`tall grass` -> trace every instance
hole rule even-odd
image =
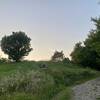
[[[56,88],[56,84],[54,82],[53,77],[52,77],[48,74],[42,72],[31,70],[33,71],[26,72],[28,73],[17,72],[8,76],[4,77],[3,76],[0,80],[0,94],[2,98],[3,94],[5,96],[8,98],[7,96],[10,94],[17,93],[31,94],[31,95],[35,97],[33,98],[38,98],[35,100],[39,100],[37,99],[41,100],[40,99],[40,98],[44,100],[48,100],[52,97],[53,97],[54,94],[60,90],[60,88]]]
[[[70,98],[71,91],[69,87],[87,80],[92,78],[98,76],[98,72],[94,70],[88,69],[90,68],[85,68],[85,69],[78,66],[74,66],[73,64],[64,64],[60,62],[56,63],[52,62],[19,62],[21,63],[16,63],[2,64],[0,67],[0,100],[69,100]],[[47,65],[47,68],[45,69],[40,68],[39,65],[42,63]]]

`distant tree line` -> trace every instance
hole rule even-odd
[[[73,51],[70,56],[71,56],[72,60],[73,63],[78,64],[85,66],[92,67],[90,68],[95,68],[99,70],[100,70],[100,18],[92,18],[92,22],[93,21],[95,25],[95,29],[92,29],[89,33],[88,37],[86,38],[84,42],[80,42],[76,44]]]

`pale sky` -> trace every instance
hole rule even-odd
[[[100,6],[98,3],[99,0],[0,0],[0,40],[4,35],[8,35],[12,33],[12,31],[24,31],[32,40],[31,42],[33,50],[27,58],[27,59],[38,60],[46,60],[50,59],[51,56],[55,50],[63,50],[66,57],[70,57],[69,56],[76,42],[81,41],[82,41],[86,38],[88,33],[91,28],[93,28],[93,24],[91,21],[91,17],[98,17],[100,14]],[[0,54],[0,55],[4,56],[1,51]]]

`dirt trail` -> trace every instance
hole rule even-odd
[[[80,85],[78,85],[74,87],[73,87],[72,91],[73,89],[73,99],[71,100],[99,100],[96,98],[100,98],[100,78],[99,78],[92,80]]]

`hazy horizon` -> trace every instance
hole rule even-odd
[[[62,50],[63,50],[66,57],[69,57],[69,55],[73,49],[74,45],[79,41],[83,41],[87,36],[88,32],[94,27],[92,22],[91,21],[91,17],[99,17],[100,7],[99,3],[98,5],[98,0],[72,0],[0,0],[0,40],[4,35],[8,35],[12,33],[14,31],[22,31],[26,33],[32,40],[31,43],[33,50],[26,58],[32,60],[46,60],[50,59],[51,56],[55,50],[61,51]],[[5,57],[5,55],[3,55],[1,51],[0,50],[0,55],[4,56]]]

